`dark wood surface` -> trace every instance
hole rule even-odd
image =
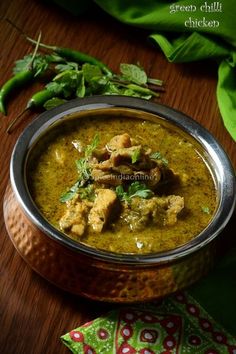
[[[162,53],[147,42],[145,32],[121,24],[101,13],[76,18],[54,6],[38,0],[1,0],[0,5],[0,85],[11,76],[11,72],[14,61],[32,50],[22,35],[4,19],[8,18],[30,36],[36,38],[41,28],[44,43],[70,47],[84,51],[101,59],[113,69],[117,70],[120,62],[141,63],[151,77],[156,77],[162,79],[166,82],[166,91],[159,101],[184,112],[192,117],[210,130],[221,143],[230,157],[235,168],[236,164],[235,144],[224,127],[218,109],[215,95],[217,79],[217,66],[213,63],[206,62],[186,64],[172,64],[168,63]],[[5,227],[1,209],[0,231],[0,354],[33,354],[68,353],[67,349],[62,345],[59,339],[60,335],[114,307],[114,305],[98,303],[68,294],[58,289],[42,279],[29,268],[16,252],[7,234]],[[0,196],[2,201],[9,176],[9,162],[12,149],[17,138],[23,129],[34,117],[32,113],[25,116],[22,122],[10,136],[5,133],[6,128],[9,123],[24,107],[28,99],[34,91],[40,88],[39,84],[26,90],[19,92],[9,102],[9,113],[6,119],[0,115]]]

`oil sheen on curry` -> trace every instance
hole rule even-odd
[[[201,154],[191,142],[172,128],[146,120],[121,118],[117,115],[111,119],[106,117],[93,117],[81,119],[50,132],[38,142],[30,160],[28,181],[31,194],[37,206],[46,219],[57,228],[75,240],[95,248],[120,253],[135,253],[144,254],[169,250],[185,244],[201,232],[209,223],[215,211],[216,205],[216,193],[213,178]]]

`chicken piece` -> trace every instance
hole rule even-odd
[[[103,161],[109,159],[109,153],[105,147],[103,147],[98,149],[98,148],[94,150],[92,154],[94,158],[95,157],[98,161]]]
[[[107,189],[97,189],[96,192],[96,198],[95,198],[93,206],[88,216],[88,223],[91,227],[94,232],[101,233],[104,227],[107,223],[114,207],[116,203],[117,199],[117,195],[116,194],[113,190]]]
[[[55,160],[58,164],[63,166],[65,162],[66,158],[66,156],[65,151],[61,148],[56,148],[54,151]]]
[[[82,236],[84,234],[86,227],[89,210],[92,206],[92,203],[87,201],[77,201],[77,199],[73,199],[73,200],[67,203],[67,209],[65,213],[61,218],[59,221],[59,226],[62,231],[70,231],[78,236]]]
[[[131,147],[131,140],[130,136],[126,133],[123,134],[114,136],[107,144],[106,147],[109,152],[110,152],[123,148],[127,148]]]
[[[150,188],[153,189],[155,189],[161,179],[162,176],[160,168],[157,166],[152,169],[151,168],[147,176],[149,177],[145,180],[146,185]]]
[[[166,197],[154,197],[149,199],[135,198],[132,199],[130,205],[125,205],[124,210],[122,218],[126,224],[127,222],[132,230],[142,230],[145,226],[151,222],[155,224],[163,225],[168,226],[174,225],[177,221],[177,217],[180,212],[184,207],[184,198],[180,196],[171,195]]]
[[[122,180],[120,176],[116,174],[112,174],[108,172],[105,172],[99,169],[96,169],[96,168],[92,170],[91,175],[96,184],[102,184],[116,186],[122,184]]]
[[[177,216],[184,207],[184,198],[179,196],[171,195],[167,197],[167,199],[168,207],[166,213],[165,225],[172,225],[176,223],[177,221]]]
[[[102,171],[110,171],[112,169],[113,165],[113,163],[111,159],[109,159],[104,161],[103,161],[99,163],[90,164],[90,167],[93,169],[98,169]]]
[[[112,162],[114,166],[118,166],[122,164],[124,162],[132,162],[132,157],[137,150],[140,150],[141,152],[141,145],[136,145],[138,146],[134,146],[126,148],[120,148],[112,152],[110,159]]]
[[[116,167],[111,168],[113,169],[111,170],[118,173],[121,175],[133,175],[134,173],[133,168],[127,165],[120,165]]]
[[[171,196],[161,197],[154,197],[150,199],[146,200],[145,201],[143,206],[142,204],[142,213],[145,215],[149,214],[151,217],[154,223],[160,223],[160,220],[163,224],[164,225],[169,226],[174,225],[177,221],[177,216],[184,207],[184,198],[180,196],[170,195]]]

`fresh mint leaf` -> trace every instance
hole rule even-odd
[[[81,83],[82,75],[81,71],[71,70],[65,70],[54,77],[53,82],[54,82],[60,85],[62,93],[64,98],[69,98],[75,95],[78,87],[79,87]]]
[[[82,69],[84,76],[85,82],[90,83],[94,78],[98,79],[103,77],[103,74],[101,70],[98,66],[87,63],[86,63],[82,65]]]
[[[63,88],[60,83],[55,82],[51,82],[49,83],[44,87],[48,88],[46,89],[54,93],[56,95],[54,96],[62,94],[63,90]]]
[[[44,103],[43,107],[47,110],[49,110],[58,106],[66,102],[67,102],[67,100],[56,97],[54,97],[50,99]]]
[[[120,71],[122,74],[124,79],[128,80],[138,85],[145,85],[147,82],[147,77],[146,73],[142,68],[138,66],[133,64],[121,63],[120,66]]]

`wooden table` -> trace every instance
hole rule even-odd
[[[235,145],[223,125],[218,109],[215,95],[217,78],[217,67],[212,63],[204,62],[192,64],[172,64],[168,63],[162,53],[147,42],[146,37],[147,33],[121,24],[102,13],[95,15],[76,18],[54,6],[37,0],[1,0],[0,5],[0,13],[2,18],[8,18],[30,36],[36,38],[41,28],[43,35],[42,39],[45,43],[76,48],[98,57],[116,71],[120,62],[136,63],[138,61],[142,64],[150,76],[162,79],[166,82],[166,92],[162,96],[160,102],[182,111],[189,115],[209,129],[222,144],[236,168]],[[101,304],[68,294],[58,289],[42,279],[29,268],[16,252],[8,236],[4,224],[3,217],[1,214],[0,234],[0,354],[35,354],[68,353],[67,349],[62,345],[59,339],[60,335],[114,307],[108,304]],[[39,84],[16,94],[10,101],[8,118],[0,117],[0,164],[1,172],[0,185],[1,189],[0,194],[2,200],[9,177],[9,164],[11,152],[17,137],[34,116],[32,113],[25,116],[24,120],[14,131],[10,136],[5,133],[6,128],[10,121],[24,108],[25,104],[32,93],[40,88]],[[0,24],[0,54],[1,70],[0,85],[11,76],[11,71],[15,60],[22,57],[32,49],[21,34],[5,20],[1,19]]]

